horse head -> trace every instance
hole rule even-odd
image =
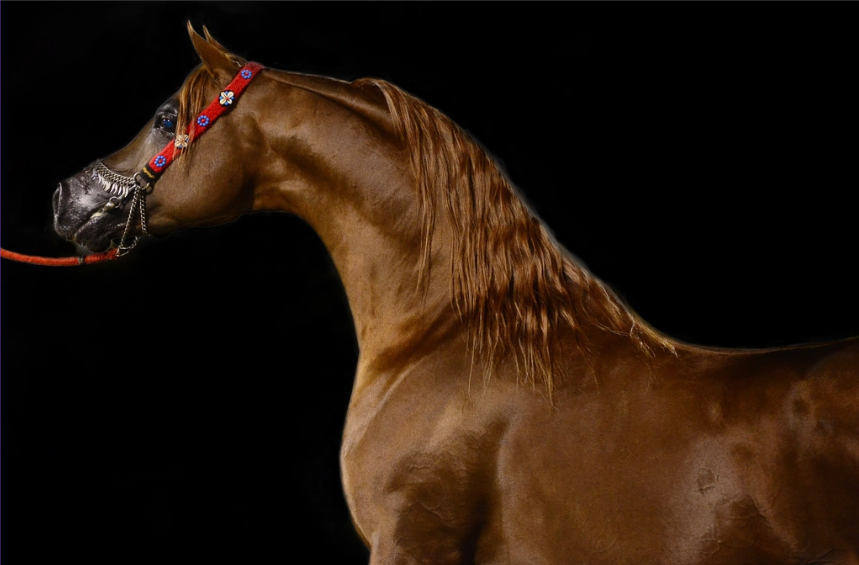
[[[198,152],[186,151],[187,155],[181,155],[181,133],[189,121],[188,113],[195,101],[188,98],[186,92],[193,89],[199,99],[213,97],[219,87],[227,84],[244,63],[210,38],[204,40],[188,24],[193,46],[204,62],[190,76],[181,90],[158,107],[153,117],[126,147],[94,163],[60,183],[53,196],[54,226],[58,234],[92,251],[105,250],[127,230],[138,235],[145,229],[154,234],[165,234],[180,228],[220,222],[250,210],[253,198],[251,176],[253,172],[243,165],[249,162],[246,154],[254,145],[245,141],[252,137],[254,125],[248,103],[235,109],[235,117],[218,124],[221,136],[211,135]],[[140,174],[153,156],[171,146],[176,148],[177,163],[158,180],[157,186],[144,184],[145,176]],[[129,203],[138,181],[148,193],[144,215],[134,216]]]
[[[285,74],[274,81],[256,81],[241,100],[228,88],[243,76],[256,79],[245,67],[247,61],[229,52],[204,29],[205,38],[196,33],[188,22],[188,29],[193,46],[202,62],[186,79],[179,91],[158,107],[152,118],[126,147],[97,161],[60,183],[53,196],[54,224],[57,234],[91,251],[101,251],[116,245],[119,240],[146,234],[163,235],[190,227],[222,224],[249,212],[260,210],[297,211],[294,196],[332,180],[319,148],[320,127],[307,128],[308,119],[320,111],[331,112],[320,105],[318,96],[307,96],[307,90],[348,90],[345,96],[354,98],[358,90],[341,81],[294,75],[291,82]],[[212,101],[219,101],[230,111],[215,123],[210,110],[218,105]],[[284,82],[298,85],[284,96]],[[165,161],[164,156],[170,168],[157,169]],[[257,66],[252,73],[261,74],[262,66]],[[200,137],[211,126],[213,133]],[[339,142],[348,143],[348,135]],[[324,130],[325,120],[318,121]],[[279,96],[274,104],[275,90]]]

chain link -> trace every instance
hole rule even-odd
[[[134,222],[135,214],[135,210],[138,210],[141,222],[141,229],[143,236],[149,235],[147,224],[147,218],[145,210],[145,202],[146,194],[139,184],[135,184],[134,193],[129,211],[129,213],[123,233],[119,243],[117,256],[121,257],[130,252],[138,243],[141,237],[135,235],[129,246],[125,243],[128,238],[128,235]]]

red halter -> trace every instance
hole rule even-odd
[[[251,62],[246,64],[220,94],[195,120],[193,124],[189,124],[184,135],[177,135],[173,143],[170,143],[144,166],[142,173],[150,183],[155,181],[174,160],[177,155],[197,138],[207,131],[217,119],[234,106],[238,99],[263,66],[257,63]]]
[[[248,62],[239,72],[214,101],[196,117],[193,124],[189,124],[184,134],[179,134],[145,165],[142,170],[133,176],[139,188],[145,188],[153,184],[165,171],[181,151],[185,149],[196,139],[211,128],[215,121],[235,105],[241,95],[264,66],[254,62]],[[115,248],[103,253],[93,254],[87,256],[63,258],[49,258],[25,255],[1,249],[0,254],[3,258],[21,262],[49,266],[71,266],[95,263],[117,259],[121,250]],[[129,214],[133,213],[133,207]]]

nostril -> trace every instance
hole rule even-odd
[[[52,201],[55,219],[58,215],[61,196],[61,193],[63,189],[62,183],[58,183],[58,187],[53,194]]]

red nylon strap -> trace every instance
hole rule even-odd
[[[112,249],[107,252],[78,257],[58,258],[50,258],[26,255],[13,252],[4,249],[0,249],[0,255],[3,258],[21,262],[46,266],[73,266],[96,263],[117,259],[118,249]]]
[[[194,118],[194,122],[189,124],[185,133],[189,136],[188,145],[208,130],[216,120],[230,109],[237,103],[238,99],[247,87],[264,67],[258,63],[250,62],[245,65],[228,85],[224,88],[219,96],[198,116]],[[148,168],[159,176],[174,160],[181,150],[176,148],[175,143],[171,142],[160,152],[149,161]],[[231,102],[225,105],[220,102],[224,94],[232,91],[232,96],[227,96]]]

